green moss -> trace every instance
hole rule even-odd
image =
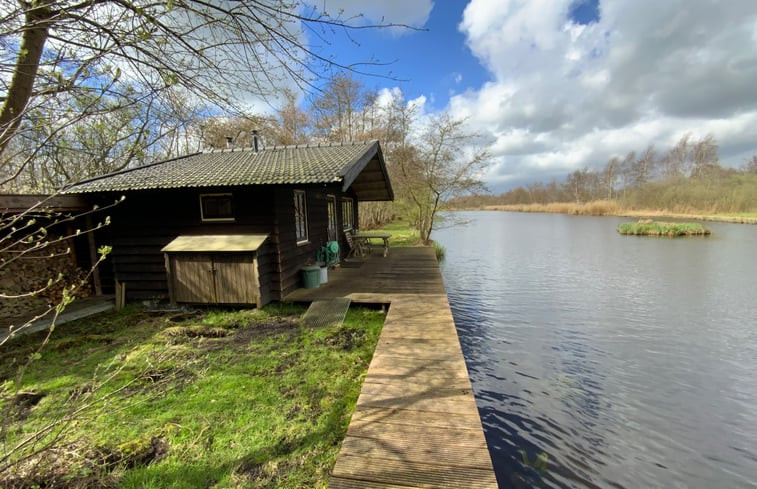
[[[689,223],[663,222],[648,220],[639,220],[641,221],[624,223],[618,225],[617,231],[621,234],[627,235],[650,236],[665,236],[669,237],[688,236],[705,236],[711,234],[711,231],[706,227],[698,223]]]

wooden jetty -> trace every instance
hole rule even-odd
[[[387,258],[375,254],[362,261],[347,263],[346,267],[329,272],[329,282],[316,289],[299,289],[287,297],[288,301],[308,302],[320,299],[347,297],[358,303],[389,303],[388,314],[329,484],[332,489],[354,488],[383,489],[418,488],[496,488],[497,484],[460,345],[436,258],[432,248],[393,248]]]

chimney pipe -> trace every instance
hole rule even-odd
[[[253,144],[254,152],[258,153],[259,149],[258,132],[258,130],[252,130],[253,140]]]
[[[228,149],[233,148],[233,139],[231,136],[227,136],[225,137],[226,141],[226,148]]]

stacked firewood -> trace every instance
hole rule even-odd
[[[19,251],[8,251],[0,254],[0,293],[6,296],[23,296],[15,298],[0,298],[0,318],[23,317],[33,315],[42,311],[50,304],[56,304],[61,301],[63,289],[76,285],[86,278],[86,272],[77,267],[73,251],[67,250],[66,242],[60,242],[46,247],[42,252],[26,253],[19,257]],[[92,293],[89,284],[77,288],[74,294],[77,297],[87,297]]]

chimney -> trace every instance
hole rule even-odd
[[[225,137],[226,141],[226,148],[229,149],[233,148],[233,139],[231,136],[227,136]]]
[[[252,130],[253,140],[253,148],[256,153],[259,151],[258,131],[259,130]]]

